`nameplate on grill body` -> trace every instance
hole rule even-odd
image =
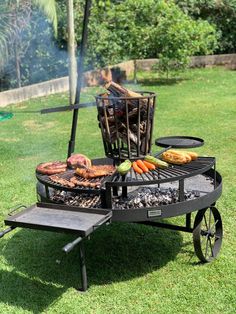
[[[162,214],[162,213],[161,209],[156,209],[158,210],[148,210],[147,214],[148,216],[148,218],[161,216]]]

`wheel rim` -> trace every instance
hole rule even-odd
[[[196,216],[194,223],[193,240],[195,252],[199,259],[203,262],[209,262],[213,260],[218,254],[220,250],[222,242],[223,230],[221,217],[219,212],[216,207],[211,207],[205,209],[199,210]]]

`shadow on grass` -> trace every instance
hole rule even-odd
[[[44,310],[69,288],[73,287],[76,288],[80,287],[79,255],[77,246],[67,257],[61,249],[64,245],[73,240],[76,236],[46,232],[27,230],[22,230],[15,233],[11,240],[4,239],[3,243],[0,243],[2,250],[2,254],[10,266],[15,269],[12,271],[1,270],[0,302],[2,302],[29,310],[35,313],[40,313]],[[90,287],[94,285],[100,285],[123,281],[142,276],[146,274],[159,269],[175,258],[182,246],[182,237],[179,232],[174,232],[169,230],[134,224],[122,223],[114,223],[106,228],[101,228],[94,233],[89,241],[85,242],[88,283]],[[55,263],[57,259],[61,260],[60,264]]]
[[[43,283],[36,279],[30,279],[15,270],[11,271],[4,270],[0,270],[0,276],[1,280],[0,287],[0,302],[6,303],[5,304],[22,308],[23,310],[27,310],[34,313],[41,313],[52,303],[61,296],[65,289],[56,286],[50,283]],[[5,313],[11,313],[6,311]]]
[[[164,86],[169,86],[177,84],[182,82],[188,80],[187,78],[168,78],[170,79],[164,78],[149,78],[147,79],[143,78],[138,80],[138,84],[141,84],[143,86],[149,86],[153,85]]]

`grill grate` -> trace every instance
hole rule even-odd
[[[163,183],[171,181],[176,181],[192,176],[202,173],[210,169],[214,165],[215,161],[215,157],[199,157],[198,159],[188,164],[180,165],[172,165],[165,169],[158,168],[147,173],[138,174],[132,169],[124,176],[120,176],[117,172],[107,184],[110,186],[124,186],[141,185],[145,185],[149,183]]]
[[[79,185],[72,188],[73,187],[68,187],[59,183],[53,182],[50,178],[50,176],[42,174],[36,172],[36,177],[38,181],[49,187],[51,187],[60,190],[78,192],[85,192],[96,193],[100,191],[100,188],[94,187],[87,187]],[[75,177],[77,177],[79,181],[86,183],[94,183],[98,184],[102,187],[104,183],[107,179],[108,178],[107,176],[103,176],[98,178],[87,179],[77,176]],[[67,170],[66,172],[59,174],[57,174],[58,177],[69,181],[71,178],[75,176],[75,174],[74,170]]]
[[[124,176],[122,176],[116,172],[111,176],[104,176],[99,178],[87,179],[82,178],[78,176],[78,179],[82,182],[99,184],[99,187],[85,187],[80,185],[73,187],[68,187],[55,182],[51,181],[48,175],[43,175],[36,172],[36,176],[39,182],[43,183],[45,186],[60,190],[72,192],[77,193],[82,193],[99,194],[103,190],[108,187],[130,186],[166,183],[172,181],[178,181],[199,174],[203,173],[212,168],[215,164],[215,157],[198,157],[198,159],[187,164],[181,165],[170,165],[167,169],[162,169],[158,168],[147,173],[138,174],[132,169]],[[62,174],[58,174],[58,177],[69,180],[74,176],[74,170],[68,170]],[[106,159],[104,159],[105,164],[106,163]],[[102,162],[98,163],[102,165]]]

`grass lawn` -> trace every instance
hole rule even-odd
[[[235,225],[236,189],[236,72],[218,68],[187,71],[180,80],[166,82],[158,80],[155,73],[139,73],[140,86],[130,88],[154,91],[158,93],[158,105],[156,111],[154,137],[173,135],[189,135],[203,138],[206,142],[203,147],[196,149],[201,155],[217,157],[217,169],[223,177],[223,195],[216,204],[222,215],[224,231],[223,245],[219,256],[212,264],[199,264],[194,252],[191,234],[133,224],[115,223],[94,233],[86,245],[87,269],[90,289],[82,295],[75,290],[80,280],[78,248],[65,257],[60,248],[76,237],[68,235],[47,232],[17,229],[0,240],[0,313],[94,313],[99,314],[116,313],[156,313],[236,313],[236,230]],[[29,112],[44,108],[67,104],[67,95],[55,95],[10,106],[4,109],[16,112],[12,119],[0,123],[0,207],[1,229],[4,228],[4,218],[11,208],[20,203],[31,204],[36,202],[34,169],[39,162],[54,160],[62,160],[66,158],[72,113],[57,113],[45,115]],[[96,108],[88,108],[80,110],[79,117],[76,152],[84,153],[92,158],[104,155],[100,132],[96,118]],[[92,100],[98,89],[90,88],[83,93],[83,100]],[[168,221],[183,222],[184,217]],[[59,265],[55,260],[62,260]]]

